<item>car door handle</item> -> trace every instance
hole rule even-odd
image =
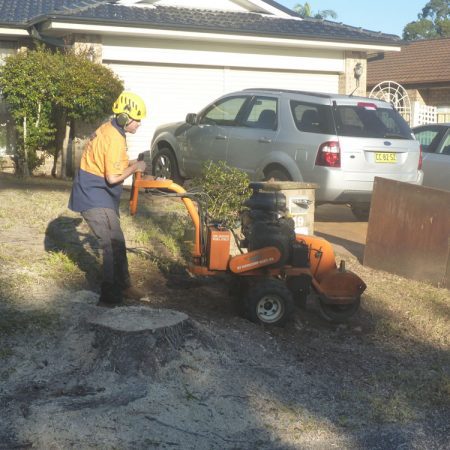
[[[258,142],[263,143],[271,143],[272,141],[272,139],[266,137],[263,137],[259,138]]]
[[[227,138],[227,136],[223,135],[216,135],[215,139],[218,140],[226,140]]]

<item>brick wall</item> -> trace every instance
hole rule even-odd
[[[71,36],[71,42],[74,52],[80,54],[80,53],[87,54],[92,62],[102,63],[102,37],[98,35],[91,35],[87,34],[85,35],[75,35]]]
[[[425,105],[427,104],[423,97],[422,96],[419,90],[415,89],[409,89],[408,88],[407,93],[410,99],[411,104],[412,103],[417,101],[418,102],[421,104]]]
[[[367,68],[366,53],[362,52],[345,52],[345,66],[344,73],[339,75],[339,94],[349,94],[353,92],[355,95],[366,96],[367,72]],[[356,80],[354,70],[357,63],[360,63],[362,67],[362,74],[359,80],[359,86]]]
[[[419,89],[420,94],[423,98],[426,104],[432,106],[450,106],[450,86],[447,88],[435,88]]]

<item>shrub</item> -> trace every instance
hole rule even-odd
[[[233,228],[235,228],[239,220],[239,214],[243,203],[251,194],[248,175],[243,171],[229,166],[223,161],[216,162],[208,161],[203,165],[202,174],[192,180],[192,187],[201,191],[206,197],[208,217],[212,221],[217,221]]]
[[[27,50],[5,58],[5,63],[0,69],[0,88],[14,120],[17,134],[17,143],[15,159],[17,171],[27,175],[42,163],[43,159],[37,156],[37,150],[45,150],[55,158],[55,166],[58,155],[65,156],[63,145],[69,135],[69,126],[71,121],[79,119],[88,121],[102,119],[111,114],[112,103],[123,89],[123,82],[107,67],[91,61],[87,53],[76,54],[71,51],[53,51],[39,44],[34,50]],[[65,158],[63,157],[63,178],[65,175]]]

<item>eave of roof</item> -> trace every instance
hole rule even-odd
[[[145,37],[190,40],[197,40],[209,42],[226,42],[244,43],[256,45],[288,47],[334,49],[372,52],[377,51],[397,51],[401,48],[367,42],[361,43],[341,40],[319,39],[309,36],[285,36],[281,37],[257,35],[252,33],[241,34],[233,33],[221,33],[216,30],[212,31],[180,30],[175,28],[139,27],[131,27],[88,23],[50,20],[45,23],[41,29],[42,34],[52,36],[63,36],[68,33],[80,33],[136,37]]]
[[[21,37],[25,37],[30,36],[28,32],[22,28],[13,28],[9,26],[5,27],[3,27],[0,23],[0,35],[2,38],[5,37],[16,37],[20,36]]]
[[[398,47],[399,38],[392,35],[387,35],[331,22],[312,19],[301,20],[280,18],[254,13],[234,13],[223,11],[213,11],[168,7],[157,7],[146,10],[138,8],[101,4],[96,7],[64,14],[48,14],[46,19],[61,21],[72,21],[76,23],[87,23],[101,25],[125,26],[132,27],[165,28],[171,30],[181,30],[202,32],[233,33],[248,35],[297,39],[318,39],[330,42],[349,42]]]

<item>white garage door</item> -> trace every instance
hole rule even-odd
[[[338,93],[338,75],[305,73],[286,71],[281,72],[277,71],[249,70],[241,70],[229,69],[224,71],[226,75],[225,88],[228,92],[251,87],[276,88],[334,93]]]
[[[303,90],[311,90],[338,93],[338,74],[314,74],[286,71],[245,70],[226,68],[210,68],[190,66],[181,66],[138,64],[108,64],[125,83],[125,88],[134,91],[143,97],[146,102],[148,111],[148,119],[144,121],[137,134],[128,138],[130,156],[135,157],[138,153],[150,149],[151,139],[156,126],[169,122],[182,121],[188,112],[197,112],[216,98],[226,93],[245,88],[256,87],[277,88]]]

